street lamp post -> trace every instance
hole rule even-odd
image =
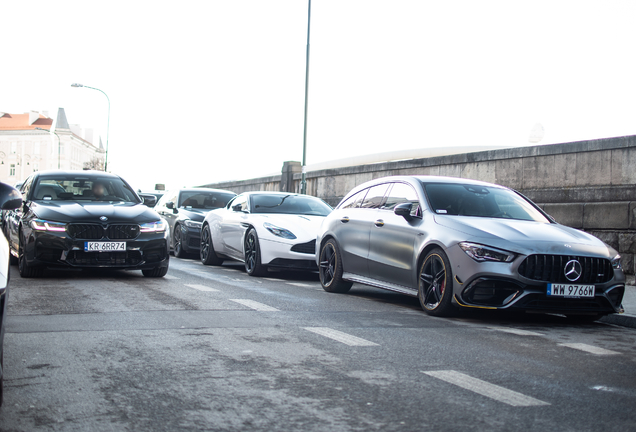
[[[107,171],[108,158],[109,140],[109,129],[110,107],[110,100],[107,94],[103,91],[97,88],[92,87],[77,83],[73,83],[70,87],[82,87],[92,89],[100,92],[106,96],[108,103],[108,114],[107,121],[106,142],[106,146],[104,166],[104,171]]]
[[[308,0],[308,15],[307,34],[306,57],[306,65],[305,88],[304,115],[304,125],[303,146],[302,163],[301,186],[301,193],[306,195],[306,164],[307,130],[308,93],[310,46],[310,31],[311,9],[311,0]]]
[[[37,127],[35,129],[55,134],[58,139],[58,169],[60,169],[60,155],[61,141],[59,135],[53,130],[49,130]]]

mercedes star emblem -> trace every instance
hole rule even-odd
[[[566,278],[570,281],[575,281],[579,279],[582,273],[582,266],[578,260],[571,260],[566,263],[564,269],[564,273]]]
[[[100,220],[104,222],[108,220],[109,219],[105,216],[101,216],[100,219]]]

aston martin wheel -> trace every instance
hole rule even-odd
[[[205,265],[221,266],[223,262],[223,259],[219,258],[214,249],[212,237],[209,225],[206,225],[203,229],[201,239],[200,256],[201,262]]]
[[[185,258],[186,254],[183,249],[182,242],[182,234],[180,225],[175,225],[173,237],[173,246],[174,256],[177,258]]]
[[[255,228],[250,228],[245,237],[244,247],[245,267],[247,274],[251,276],[264,276],[267,272],[267,268],[261,264],[261,255],[259,241]]]
[[[418,297],[422,308],[429,314],[435,316],[448,316],[453,314],[457,310],[451,303],[453,293],[452,290],[452,280],[451,267],[448,259],[445,253],[439,248],[436,248],[427,254],[420,268],[419,277]]]
[[[345,293],[349,291],[352,285],[352,282],[347,282],[342,279],[343,267],[338,245],[334,239],[329,239],[322,247],[320,252],[319,273],[321,284],[325,291],[333,293]]]

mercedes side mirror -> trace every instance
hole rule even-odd
[[[408,220],[409,219],[411,218],[412,204],[413,203],[402,203],[397,205],[396,205],[394,209],[394,213],[399,216],[401,216]]]
[[[23,202],[23,198],[21,193],[15,188],[5,183],[0,182],[0,208],[3,210],[11,210],[16,209],[22,206]]]
[[[242,204],[237,204],[233,206],[232,205],[232,210],[235,212],[242,212]]]

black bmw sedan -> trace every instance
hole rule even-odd
[[[12,255],[18,259],[19,274],[23,277],[40,277],[46,267],[102,268],[141,270],[146,277],[162,277],[168,272],[169,258],[167,225],[156,212],[144,204],[153,205],[155,197],[140,198],[122,178],[112,174],[94,171],[51,171],[33,173],[21,187],[23,206],[7,214],[7,231]]]

